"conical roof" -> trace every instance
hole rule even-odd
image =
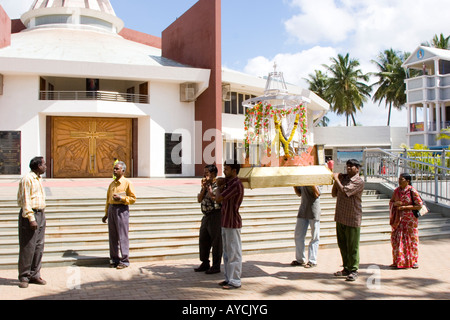
[[[115,15],[113,8],[109,0],[35,0],[30,9],[31,10],[46,8],[82,8],[96,10],[113,15]]]
[[[109,0],[35,0],[28,11],[22,15],[21,19],[25,26],[29,29],[49,27],[56,28],[94,29],[116,33],[120,32],[124,25],[123,21],[117,17]]]

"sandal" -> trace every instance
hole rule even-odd
[[[346,281],[356,281],[356,280],[358,277],[358,273],[357,271],[353,271],[347,276]]]
[[[292,261],[290,265],[293,266],[305,266],[305,263],[303,262],[298,262],[297,260],[293,260],[295,261]]]
[[[334,273],[334,276],[339,277],[346,277],[350,275],[350,272],[348,270],[344,269],[340,270],[342,271],[338,271]]]
[[[242,286],[236,286],[229,284],[225,285],[221,287],[226,290],[237,289],[241,287]]]
[[[311,262],[309,262],[303,267],[308,268],[312,268],[317,266],[318,265]]]

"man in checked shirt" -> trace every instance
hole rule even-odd
[[[336,276],[345,276],[347,281],[354,281],[358,278],[360,230],[362,215],[362,208],[361,201],[364,188],[364,182],[359,175],[360,168],[360,164],[355,158],[347,161],[346,166],[347,170],[347,174],[334,173],[333,176],[335,181],[332,190],[332,196],[337,197],[335,213],[337,240],[343,262],[343,269],[333,274]]]
[[[31,171],[21,179],[18,190],[17,199],[17,203],[21,209],[19,215],[19,258],[18,265],[20,288],[27,288],[30,283],[45,285],[46,281],[42,279],[40,274],[41,264],[44,248],[46,221],[44,210],[46,206],[45,199],[45,193],[41,181],[41,175],[45,173],[47,168],[46,163],[43,157],[35,157],[30,162],[30,167]]]

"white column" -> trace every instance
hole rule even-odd
[[[438,135],[441,129],[441,109],[443,104],[441,103],[437,103],[436,106],[436,130]],[[437,140],[437,145],[442,145],[441,142],[441,140]]]
[[[444,128],[448,127],[447,126],[447,124],[445,122],[447,118],[446,115],[446,111],[447,107],[446,107],[445,103],[442,103],[442,107],[441,120],[443,125],[441,126]]]
[[[440,61],[439,58],[437,58],[434,60],[435,70],[435,76],[436,76],[440,75],[439,62]]]
[[[428,105],[427,103],[423,103],[423,124],[424,132],[423,130],[424,140],[424,145],[427,146],[428,146]]]
[[[407,107],[407,133],[410,133],[411,131],[411,115],[412,107],[413,106],[409,105]]]

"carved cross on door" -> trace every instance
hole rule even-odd
[[[97,160],[97,140],[102,138],[107,139],[114,139],[114,133],[108,132],[97,132],[97,121],[89,121],[89,132],[83,132],[71,131],[71,138],[84,138],[89,139],[89,172],[94,173],[97,166],[96,162]]]

